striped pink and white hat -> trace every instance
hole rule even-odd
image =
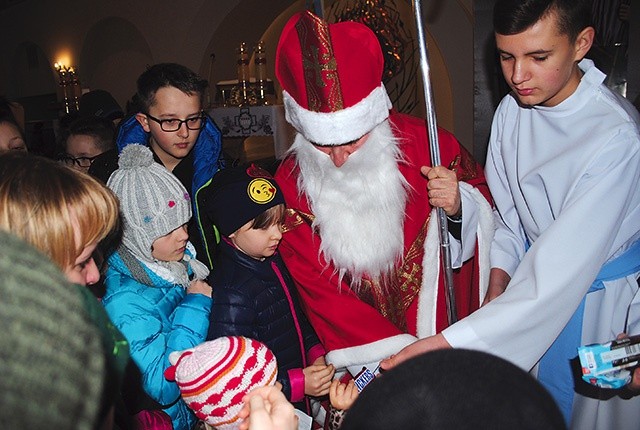
[[[197,417],[218,430],[226,430],[237,429],[241,423],[238,414],[243,405],[242,400],[243,396],[255,388],[275,384],[277,375],[277,364],[274,354],[263,344],[255,340],[238,336],[228,336],[205,342],[193,348],[171,353],[169,359],[172,365],[165,372],[165,377],[176,382],[186,403],[195,413]]]

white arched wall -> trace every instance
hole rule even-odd
[[[107,89],[124,108],[126,102],[136,91],[135,81],[131,79],[131,70],[144,70],[148,65],[153,64],[153,58],[150,47],[143,35],[137,27],[125,18],[110,16],[95,23],[88,31],[84,39],[79,59],[79,65],[82,72],[82,81],[83,87],[91,89]],[[112,85],[113,81],[121,83],[116,86]]]
[[[42,48],[33,42],[27,41],[19,45],[15,50],[10,63],[10,77],[9,81],[15,93],[21,94],[24,97],[36,96],[42,94],[57,92],[57,83],[51,73],[49,62],[45,53]]]

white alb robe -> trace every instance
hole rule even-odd
[[[511,93],[503,99],[494,117],[485,172],[495,203],[496,231],[491,250],[491,266],[503,269],[512,277],[505,293],[473,314],[445,330],[443,334],[451,346],[483,350],[500,356],[527,370],[534,368],[581,302],[603,264],[624,251],[640,237],[640,120],[637,110],[629,103],[602,85],[605,77],[588,59],[579,64],[585,73],[575,93],[555,107],[521,107]],[[638,272],[624,278],[605,283],[605,289],[587,295],[584,315],[581,344],[610,341],[626,329],[629,334],[640,334],[640,297],[636,280]],[[640,429],[640,396],[627,400],[616,397],[604,402],[575,395],[571,427],[575,429]]]

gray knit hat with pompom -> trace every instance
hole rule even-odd
[[[121,152],[119,159],[119,167],[108,180],[107,185],[119,198],[121,211],[124,223],[124,230],[122,243],[127,248],[137,257],[147,261],[152,261],[151,248],[154,241],[188,222],[191,217],[191,206],[190,197],[187,191],[177,178],[164,167],[154,161],[152,151],[147,147],[140,144],[129,144]]]

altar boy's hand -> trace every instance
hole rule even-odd
[[[446,339],[441,333],[435,335],[420,339],[402,349],[401,351],[394,355],[381,361],[380,366],[383,370],[388,370],[407,360],[416,356],[433,350],[451,348],[451,346]]]
[[[638,367],[633,370],[632,375],[632,379],[630,383],[625,387],[630,391],[635,393],[640,394],[640,367]],[[617,336],[617,340],[628,338],[628,335],[626,333],[622,333]]]

